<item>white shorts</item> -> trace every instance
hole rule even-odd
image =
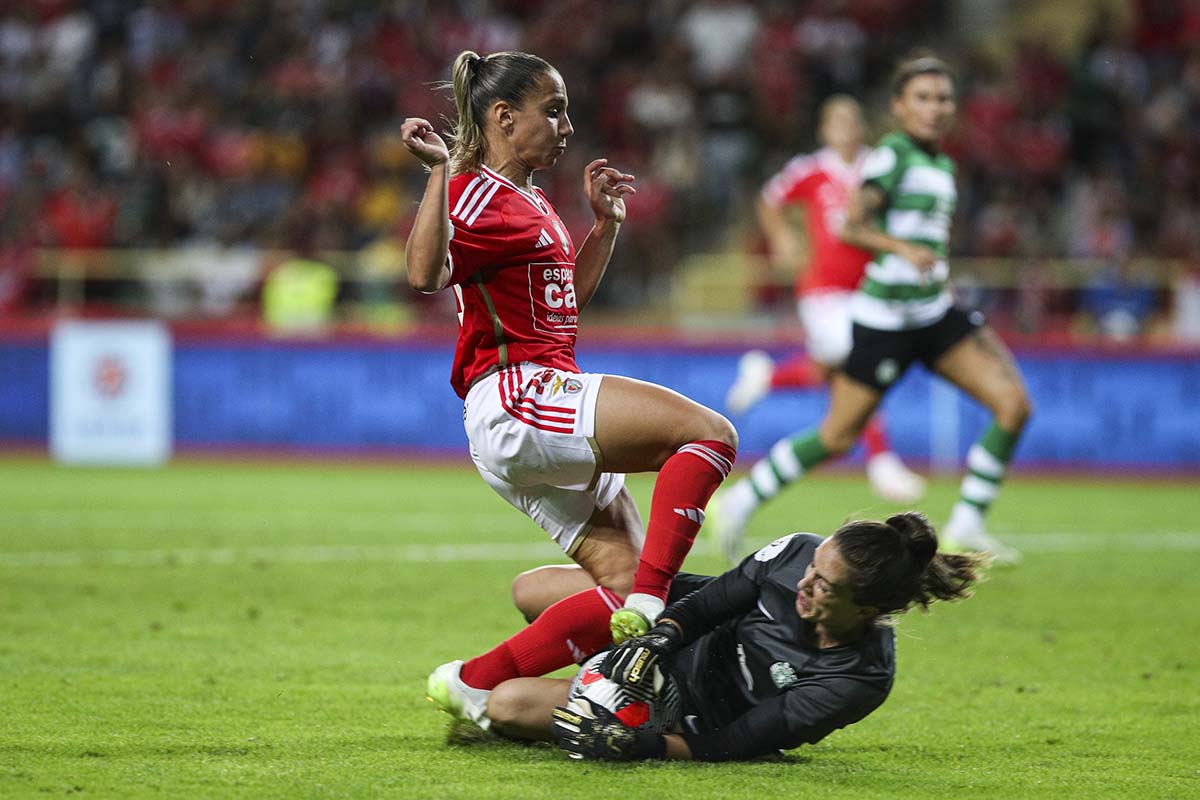
[[[624,485],[624,474],[603,472],[600,453],[594,438],[596,401],[603,375],[570,373],[525,362],[481,379],[469,390],[464,407],[464,422],[472,458],[480,474],[492,489],[542,527],[567,555],[571,555],[586,536],[592,514],[612,503]]]
[[[852,349],[852,324],[849,305],[854,292],[838,291],[805,293],[798,302],[798,313],[805,331],[807,352],[810,359],[825,366],[836,367],[843,363]]]

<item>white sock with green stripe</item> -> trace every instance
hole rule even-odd
[[[981,517],[987,512],[998,493],[1017,441],[1017,436],[1001,429],[994,423],[970,449],[967,456],[967,471],[961,483],[959,506],[968,506]]]
[[[783,487],[799,479],[808,471],[829,458],[829,454],[814,430],[792,437],[781,439],[772,446],[767,456],[754,464],[747,475],[730,489],[730,500],[743,509],[753,509],[777,495]]]

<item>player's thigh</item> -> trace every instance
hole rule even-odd
[[[800,318],[805,331],[806,349],[810,359],[830,370],[838,368],[846,359],[852,348],[852,323],[850,313],[850,292],[831,291],[810,293],[803,296],[799,303]]]
[[[819,435],[824,446],[833,454],[841,454],[853,447],[870,417],[877,408],[883,396],[882,391],[840,372],[833,375],[830,385],[830,406],[819,427]]]
[[[595,436],[606,470],[623,473],[657,471],[678,448],[690,442],[702,440],[716,440],[736,448],[737,436],[734,426],[722,415],[672,390],[650,383],[623,377],[605,376],[597,398],[595,416]]]
[[[520,573],[514,580],[512,586],[512,594],[513,604],[528,622],[532,622],[554,603],[579,592],[594,588],[597,584],[587,571],[577,564],[555,564],[541,566]]]
[[[1009,350],[990,327],[980,326],[972,330],[934,361],[932,367],[935,372],[964,391],[990,410],[1006,428],[1021,426],[1029,414],[1029,400],[1023,379]]]

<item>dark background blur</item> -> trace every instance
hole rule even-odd
[[[681,325],[696,317],[771,323],[790,315],[789,277],[769,271],[753,219],[753,200],[762,181],[797,151],[813,148],[813,109],[831,92],[849,92],[866,102],[875,134],[886,130],[886,79],[897,59],[916,46],[934,48],[960,71],[960,123],[947,147],[959,161],[961,198],[953,244],[960,289],[1012,334],[1152,343],[1200,338],[1200,1],[1172,0],[1026,2],[926,0],[810,0],[806,2],[529,0],[440,2],[38,0],[0,3],[0,313],[13,320],[60,315],[151,315],[180,320],[257,320],[263,279],[297,255],[330,264],[339,283],[330,323],[394,332],[451,318],[443,300],[419,298],[403,287],[403,243],[424,184],[423,172],[398,143],[403,118],[450,114],[447,97],[433,89],[459,51],[530,50],[556,64],[567,82],[576,134],[557,169],[538,178],[577,237],[590,224],[579,188],[581,165],[602,154],[638,175],[638,192],[596,311],[626,321],[653,307]]]

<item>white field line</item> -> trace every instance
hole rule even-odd
[[[350,545],[272,546],[195,548],[109,549],[18,552],[0,552],[0,567],[147,566],[181,566],[241,564],[259,561],[308,564],[382,562],[405,563],[544,560],[557,556],[557,549],[549,542],[532,540],[525,542],[501,542],[451,545],[416,545],[394,546]],[[1160,552],[1200,551],[1200,531],[1107,534],[1068,532],[1036,534],[1010,534],[1002,537],[1026,553],[1102,552],[1129,549]]]
[[[10,512],[0,511],[0,542],[6,533],[16,534],[39,530],[70,530],[115,531],[150,530],[166,532],[209,531],[244,532],[264,529],[281,530],[327,528],[331,533],[372,531],[435,532],[445,529],[447,514],[443,512],[368,511],[347,509],[245,510],[234,509],[188,510],[132,508]],[[520,531],[532,525],[529,521],[498,509],[499,513],[472,512],[456,512],[453,517],[457,523],[476,529]]]

